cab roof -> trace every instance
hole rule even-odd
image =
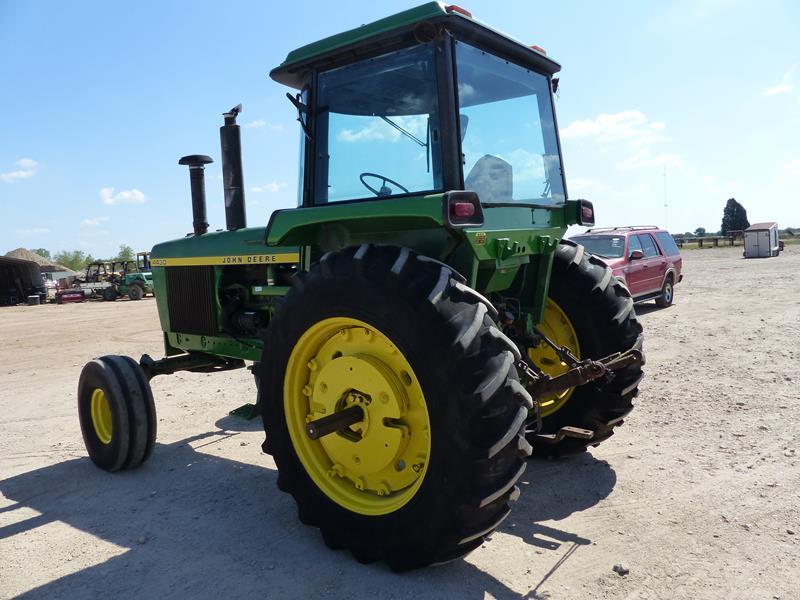
[[[429,2],[419,6],[303,46],[290,52],[283,63],[270,72],[270,77],[277,82],[299,89],[303,86],[305,75],[309,70],[328,68],[347,60],[355,60],[362,55],[374,55],[384,49],[388,52],[399,43],[412,42],[415,38],[415,31],[424,23],[442,25],[454,34],[458,39],[479,44],[535,70],[551,75],[560,70],[560,65],[541,52],[489,27],[464,13],[461,9],[438,2]]]

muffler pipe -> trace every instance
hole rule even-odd
[[[246,222],[240,128],[236,123],[236,118],[242,109],[241,103],[228,112],[224,113],[224,124],[220,129],[221,154],[224,191],[226,222],[226,228],[231,231],[246,228]]]
[[[179,165],[185,165],[189,167],[192,204],[194,234],[198,236],[207,233],[209,225],[207,221],[206,198],[205,190],[204,173],[205,165],[214,162],[209,156],[203,155],[191,155],[182,157],[179,161]]]

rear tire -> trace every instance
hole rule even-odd
[[[117,299],[118,295],[116,288],[113,286],[109,286],[103,289],[102,294],[103,300],[108,301],[114,301]]]
[[[674,297],[674,283],[671,275],[668,275],[662,287],[660,296],[654,300],[658,307],[664,308],[668,307],[672,304]]]
[[[157,426],[154,402],[150,385],[142,370],[134,360],[126,356],[103,356],[86,364],[81,373],[78,388],[78,409],[82,435],[90,459],[99,467],[110,472],[137,467],[149,458],[154,446]]]
[[[576,332],[581,351],[579,358],[599,359],[616,352],[624,352],[632,348],[642,349],[642,328],[635,314],[633,301],[627,288],[613,276],[611,270],[598,258],[584,252],[584,248],[568,240],[562,240],[556,250],[553,263],[549,295],[566,314]],[[613,435],[614,429],[622,424],[624,418],[633,408],[632,400],[638,393],[638,384],[643,376],[640,364],[611,373],[605,377],[575,388],[566,403],[554,413],[542,418],[542,434],[555,434],[564,426],[573,426],[594,431],[593,437],[588,440],[567,437],[557,444],[547,444],[532,432],[527,438],[534,448],[534,456],[558,456],[582,452],[589,446],[595,446]]]
[[[302,523],[319,528],[328,547],[348,549],[361,562],[385,560],[393,570],[400,571],[459,558],[479,546],[510,512],[509,504],[520,494],[516,484],[531,450],[524,438],[524,422],[533,401],[519,383],[514,363],[519,351],[495,326],[490,308],[447,266],[402,248],[365,245],[326,255],[310,272],[294,277],[293,286],[270,324],[259,369],[261,406],[266,435],[264,450],[273,455],[279,471],[278,488],[294,496]],[[357,499],[347,504],[315,469],[320,456],[324,462],[330,455],[318,453],[325,438],[311,443],[292,424],[299,405],[301,419],[320,401],[322,373],[338,361],[354,358],[375,364],[379,357],[362,348],[360,355],[338,352],[314,355],[308,364],[309,373],[297,378],[297,353],[302,351],[313,332],[324,331],[322,349],[340,334],[346,342],[370,330],[377,343],[383,335],[412,369],[397,387],[418,385],[422,395],[409,391],[408,398],[423,402],[429,426],[421,431],[408,425],[409,445],[422,433],[430,452],[412,466],[418,475],[412,486],[374,493],[364,486],[374,472],[364,471],[360,487],[341,476],[328,475]],[[361,323],[357,328],[337,324],[348,319]],[[396,454],[386,463],[402,470]],[[405,417],[391,420],[405,428]],[[338,323],[331,329],[317,329],[330,322]],[[367,420],[376,411],[367,403]],[[341,466],[331,459],[332,472]],[[356,451],[363,438],[350,446]]]

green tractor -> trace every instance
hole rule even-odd
[[[110,285],[101,292],[105,301],[113,301],[122,296],[126,296],[131,300],[140,300],[147,294],[154,295],[154,287],[148,252],[138,252],[136,260],[114,261],[111,266],[111,274],[108,279]]]
[[[213,372],[251,366],[259,392],[253,412],[261,414],[267,437],[262,449],[273,456],[278,469],[278,488],[294,497],[301,522],[320,529],[327,546],[348,549],[361,562],[383,560],[397,571],[455,559],[477,547],[502,523],[520,492],[517,484],[529,456],[556,456],[580,452],[607,439],[630,411],[642,374],[642,333],[629,292],[600,260],[562,237],[569,225],[594,223],[592,203],[567,198],[553,98],[560,66],[537,47],[524,45],[476,21],[465,10],[432,2],[294,50],[270,77],[289,88],[301,130],[301,182],[297,208],[275,211],[266,226],[246,227],[238,107],[225,114],[220,134],[227,231],[209,232],[206,216],[203,154],[180,159],[190,170],[194,233],[153,247],[151,263],[165,345],[165,358],[104,356],[85,365],[79,384],[79,414],[90,459],[108,472],[138,467],[154,447],[157,423],[149,378],[178,371]]]

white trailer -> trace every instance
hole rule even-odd
[[[778,237],[778,225],[774,222],[755,223],[744,231],[744,258],[768,257],[777,256],[779,252],[780,245]]]

